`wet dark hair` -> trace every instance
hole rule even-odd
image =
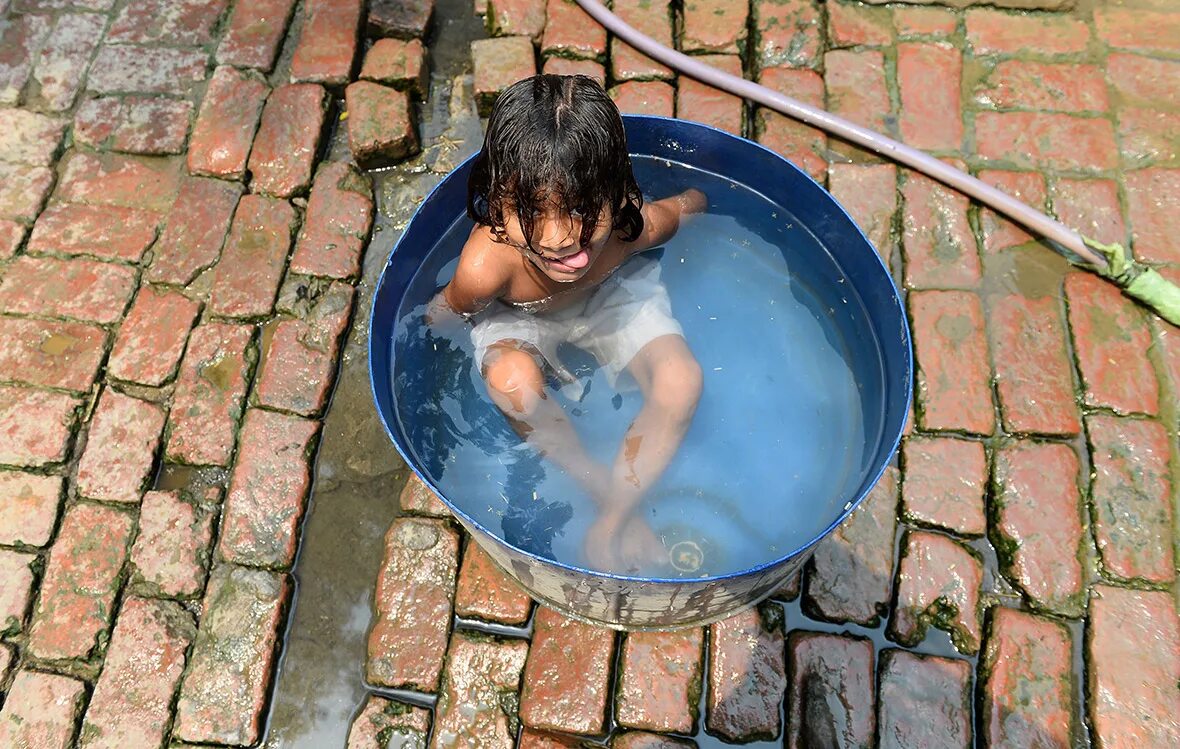
[[[583,75],[565,76],[543,74],[511,84],[499,97],[492,112],[481,152],[474,161],[468,184],[468,214],[477,224],[490,227],[499,238],[505,231],[507,205],[513,207],[531,250],[536,214],[543,205],[555,200],[563,213],[579,212],[583,219],[579,244],[588,245],[603,209],[609,210],[614,230],[620,231],[625,242],[635,240],[643,230],[642,196],[633,174],[621,116],[613,102],[597,82]]]

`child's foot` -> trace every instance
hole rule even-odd
[[[667,550],[648,523],[641,517],[634,515],[624,524],[620,542],[620,550],[623,563],[630,572],[648,570],[666,565],[668,561]]]
[[[584,554],[590,565],[600,571],[615,573],[622,572],[621,558],[618,552],[620,531],[622,524],[621,519],[615,516],[603,513],[594,523],[587,532],[584,544]]]

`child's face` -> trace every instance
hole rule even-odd
[[[504,240],[523,254],[528,260],[548,277],[559,282],[572,282],[585,275],[599,252],[609,239],[612,231],[607,211],[600,211],[598,222],[587,245],[583,246],[580,241],[585,218],[577,213],[566,213],[554,205],[546,203],[534,218],[534,235],[531,249],[526,240],[523,229],[514,209],[506,206]]]

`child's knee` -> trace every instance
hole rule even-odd
[[[671,412],[687,418],[693,414],[699,401],[703,386],[703,374],[699,364],[692,356],[680,356],[665,361],[656,367],[653,373],[653,386],[651,396],[654,402]]]
[[[515,410],[521,411],[531,410],[531,405],[542,392],[544,385],[544,378],[539,366],[529,353],[516,349],[505,349],[490,354],[485,361],[483,372],[485,382],[493,398],[498,400],[505,399],[511,402]]]

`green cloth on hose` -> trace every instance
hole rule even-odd
[[[1122,245],[1115,243],[1107,245],[1088,238],[1083,237],[1083,241],[1092,248],[1102,253],[1107,260],[1109,267],[1099,272],[1122,288],[1127,295],[1137,300],[1174,325],[1180,326],[1180,287],[1165,278],[1154,269],[1133,259]]]

